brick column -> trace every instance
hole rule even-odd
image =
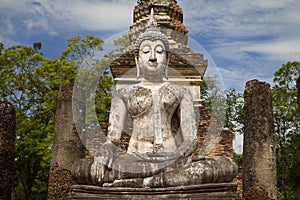
[[[60,89],[58,98],[56,115],[55,124],[55,135],[52,154],[52,159],[50,169],[49,179],[48,194],[48,199],[51,200],[66,199],[69,191],[69,187],[75,183],[71,175],[71,169],[73,162],[80,159],[85,157],[85,149],[79,137],[78,132],[80,133],[84,126],[85,111],[84,92],[71,84],[64,84]],[[73,113],[75,112],[77,123],[75,128]],[[73,91],[74,93],[73,100],[72,97]],[[79,130],[75,129],[79,127]]]
[[[12,190],[13,186],[14,166],[15,152],[16,125],[16,113],[14,107],[10,103],[0,102],[0,200],[7,200],[11,199]]]
[[[244,135],[243,158],[243,198],[247,200],[254,199],[258,200],[277,199],[277,192],[276,183],[277,179],[276,172],[276,160],[274,134],[274,127],[272,105],[272,95],[270,89],[270,85],[256,80],[247,82],[244,94],[245,103],[244,108],[245,116]]]

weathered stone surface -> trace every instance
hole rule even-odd
[[[208,64],[207,60],[203,58],[203,54],[195,53],[190,49],[186,47],[179,49],[171,49],[169,68],[171,68],[175,71],[179,74],[184,77],[193,76],[199,76],[203,77],[206,70]],[[115,58],[110,65],[111,70],[114,78],[120,78],[125,75],[131,77],[136,77],[136,73],[135,56],[133,51],[128,51],[116,57]],[[171,76],[173,74],[168,74]]]
[[[216,142],[207,154],[203,155],[204,156],[212,157],[213,156],[225,156],[233,159],[233,151],[234,153],[233,144],[233,133],[229,130],[221,130],[220,133],[216,134]],[[199,106],[195,112],[197,116],[196,117],[198,120],[198,131],[197,135],[198,139],[198,145],[194,152],[193,151],[193,156],[198,156],[200,152],[203,153],[203,151],[201,151],[204,140],[208,134],[208,130],[211,123],[211,120],[214,121],[212,118],[210,108],[203,106]],[[132,130],[132,121],[126,121],[129,122],[125,126],[124,130],[125,130],[122,134],[120,147],[125,151],[126,151],[129,143],[130,137]],[[106,117],[100,122],[101,126],[103,132],[107,135],[107,130],[109,122],[109,110]],[[99,138],[96,138],[91,135],[91,141],[89,141],[91,145],[88,149],[90,150],[91,147],[93,150],[99,141]],[[214,136],[209,136],[212,137]]]
[[[241,199],[243,195],[243,185],[242,172],[242,168],[243,167],[239,166],[238,175],[233,179],[232,183],[236,184],[237,186],[237,190],[236,192]]]
[[[101,127],[96,127],[92,129],[88,129],[87,128],[85,136],[86,134],[85,140],[86,138],[86,144],[85,144],[87,151],[87,156],[93,156],[95,153],[96,149],[100,147],[106,140],[107,131],[108,125],[108,119],[103,119],[100,123]]]
[[[167,35],[170,40],[171,45],[179,45],[177,44],[185,45],[187,44],[188,36],[188,31],[183,22],[183,12],[179,5],[178,5],[176,1],[172,0],[150,0],[140,5],[136,5],[133,12],[133,23],[130,29],[130,38],[132,45],[135,41],[137,37],[138,38],[140,34],[144,32],[146,28],[149,19],[150,11],[153,7],[155,14],[155,18],[162,32]]]
[[[148,29],[138,37],[138,44],[134,47],[137,70],[136,77],[140,82],[118,89],[113,95],[106,142],[95,150],[93,160],[83,159],[75,164],[72,173],[77,181],[82,184],[102,185],[105,184],[114,187],[131,185],[127,187],[169,187],[210,183],[230,182],[237,175],[237,165],[229,158],[216,156],[209,158],[204,158],[201,152],[200,156],[190,157],[198,145],[197,130],[197,121],[194,109],[193,97],[190,90],[183,86],[166,82],[170,54],[168,38],[157,29],[152,8]],[[222,126],[215,120],[211,119],[209,131],[207,147],[203,145],[207,152],[218,142],[219,136],[222,131]],[[118,148],[128,119],[132,119],[132,129],[128,147],[125,152]],[[185,158],[185,161],[175,167],[170,167],[173,163]],[[195,59],[191,67],[196,65]],[[144,178],[138,182],[136,178]],[[198,55],[202,60],[204,56]],[[182,66],[183,62],[178,64]]]
[[[61,200],[66,199],[71,189],[70,188],[71,186],[76,184],[76,183],[73,179],[70,171],[57,167],[52,167],[49,173],[49,177],[48,192],[48,200]]]
[[[201,154],[201,155],[210,157],[217,156],[225,156],[231,158],[233,158],[233,135],[231,131],[229,130],[223,130],[217,122],[212,118],[210,108],[204,106],[200,106],[197,113],[199,116],[198,115],[199,120],[198,129],[198,145],[197,149],[193,152],[193,155],[197,155]],[[211,143],[209,144],[203,144],[207,142],[208,141],[215,141]]]
[[[12,190],[13,186],[14,167],[15,151],[16,128],[16,112],[14,107],[9,103],[4,102],[0,102],[0,200],[7,200],[11,199]]]
[[[79,88],[75,87],[71,84],[64,84],[60,89],[57,106],[55,128],[55,135],[52,154],[52,159],[50,169],[49,183],[48,190],[48,199],[54,199],[52,200],[62,199],[66,198],[67,191],[70,186],[74,184],[73,178],[71,177],[70,173],[73,162],[85,156],[84,152],[85,149],[79,137],[84,125],[85,108],[84,97],[84,93]],[[77,124],[75,125],[74,119],[76,119]]]
[[[161,32],[165,34],[169,41],[170,50],[171,50],[168,74],[169,80],[186,78],[186,81],[181,83],[188,85],[199,85],[208,65],[208,60],[203,58],[203,53],[196,53],[186,46],[188,37],[188,31],[183,22],[183,12],[182,10],[175,0],[150,0],[140,5],[136,5],[134,9],[134,20],[130,30],[129,36],[131,41],[131,45],[127,51],[116,57],[110,65],[111,72],[116,81],[117,85],[126,85],[133,84],[132,81],[136,76],[136,69],[134,52],[132,50],[136,40],[146,29],[150,16],[150,10],[154,8],[155,19]],[[199,101],[201,98],[196,98],[197,92],[193,95],[195,96],[195,101]],[[189,82],[190,78],[194,79],[193,83]],[[197,90],[200,91],[200,86],[196,86]],[[190,90],[192,91],[194,87],[190,86]],[[198,79],[199,81],[194,81]]]
[[[203,59],[203,54],[196,54],[185,46],[184,40],[180,41],[178,45],[174,44],[174,26],[170,23],[159,23],[165,27],[157,30],[152,9],[149,28],[144,32],[141,27],[131,32],[131,39],[142,33],[139,37],[140,42],[135,51],[137,55],[130,51],[124,53],[115,59],[111,65],[113,76],[119,78],[130,70],[129,78],[135,77],[138,82],[132,85],[126,84],[115,92],[112,102],[109,123],[102,120],[101,125],[105,130],[108,140],[100,147],[96,147],[97,140],[87,144],[93,148],[90,152],[94,157],[82,159],[74,164],[72,172],[78,183],[85,184],[98,185],[103,187],[83,186],[73,187],[70,199],[122,199],[126,198],[135,199],[179,198],[208,199],[239,199],[235,192],[236,185],[229,183],[237,174],[237,166],[231,158],[220,156],[219,152],[232,151],[232,139],[225,136],[232,133],[225,131],[221,135],[222,127],[214,119],[210,118],[208,124],[209,133],[208,140],[213,140],[206,149],[212,149],[217,146],[215,152],[206,151],[213,157],[204,157],[202,153],[191,156],[197,145],[197,119],[194,110],[194,100],[188,88],[181,85],[166,81],[169,75],[186,78],[190,76],[199,77],[204,75],[208,61]],[[160,0],[148,0],[134,16],[145,22],[145,16],[149,16],[148,6],[154,8],[156,14],[155,18],[160,22],[168,18],[166,14],[169,4],[176,1]],[[171,58],[171,66],[176,73],[166,73],[168,66],[168,58]],[[208,183],[224,183],[228,185],[204,185]],[[127,119],[132,119],[133,126],[128,124]],[[192,85],[199,86],[200,81]],[[182,11],[177,7],[175,12]],[[169,45],[172,49],[169,56]],[[181,15],[174,15],[174,19],[177,17]],[[137,66],[137,71],[132,70]],[[165,32],[166,36],[160,32]],[[234,185],[234,190],[230,187]],[[140,21],[136,23],[141,25]],[[178,20],[182,23],[182,19]]]
[[[209,157],[218,156],[223,156],[221,155],[228,157],[233,158],[233,153],[234,151],[232,141],[233,143],[233,136],[232,131],[228,130],[221,130],[221,132],[216,140],[217,142],[209,153],[208,155]]]
[[[185,186],[165,188],[112,188],[92,186],[80,185],[76,185],[72,186],[72,190],[68,198],[73,200],[77,199],[84,200],[107,199],[141,199],[145,200],[149,199],[153,200],[162,199],[191,199],[214,200],[238,200],[240,199],[236,193],[236,185],[230,183],[222,184],[208,184]]]
[[[260,187],[257,186],[253,186],[248,189],[247,193],[245,193],[244,199],[249,200],[254,200],[252,199],[259,200],[266,200],[270,199],[268,192],[264,189]]]
[[[217,142],[211,150],[206,156],[210,157],[211,156],[224,156],[228,157],[233,158],[232,132],[228,130],[223,130],[218,139]],[[193,153],[193,157],[198,157],[200,150],[208,131],[208,128],[211,122],[211,112],[209,108],[204,106],[200,106],[196,112],[197,113],[199,122],[198,127],[198,145],[197,149]],[[132,128],[132,122],[127,125],[126,131],[123,132],[121,140],[121,145],[122,149],[126,151],[128,146],[129,141]],[[238,185],[237,192],[240,197],[242,197],[242,169],[239,169],[238,175],[232,182]],[[101,126],[104,132],[107,134],[108,123],[109,115],[109,110],[106,117],[101,121]],[[94,140],[98,140],[95,137]]]
[[[266,83],[260,82],[257,79],[247,82],[244,95],[245,103],[244,108],[245,116],[244,135],[243,158],[243,197],[246,199],[258,199],[261,195],[265,197],[265,192],[269,198],[266,199],[277,199],[277,194],[276,183],[277,179],[276,174],[276,157],[275,152],[274,129],[272,106],[272,95],[270,89],[270,85]],[[260,193],[252,192],[258,190],[252,188],[259,188]],[[256,197],[252,196],[256,194],[258,195]]]
[[[79,88],[75,87],[71,84],[64,84],[60,89],[57,106],[55,128],[55,135],[52,155],[51,166],[58,166],[62,168],[67,170],[71,170],[72,164],[76,159],[84,157],[84,151],[85,149],[79,136],[84,126],[85,109],[84,94]],[[81,129],[77,130],[79,128],[78,123],[75,128],[73,113],[77,115],[76,119],[82,118],[82,124]],[[73,110],[77,110],[77,113],[73,112]],[[78,117],[79,114],[82,117]],[[73,97],[73,92],[75,93]]]

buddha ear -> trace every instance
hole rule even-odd
[[[140,77],[140,69],[138,61],[138,57],[135,57],[136,68],[137,72],[137,81]]]

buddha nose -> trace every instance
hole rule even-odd
[[[156,62],[157,60],[157,59],[154,52],[151,52],[151,54],[149,60],[151,62]]]
[[[156,62],[158,60],[154,57],[150,57],[149,60],[151,62]]]

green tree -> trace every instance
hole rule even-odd
[[[16,46],[5,48],[1,43],[0,48],[0,101],[8,101],[14,104],[17,110],[17,130],[14,195],[16,199],[46,199],[49,167],[51,156],[51,146],[53,141],[54,127],[54,119],[56,108],[57,96],[61,85],[65,83],[81,83],[77,79],[79,72],[86,79],[82,79],[86,83],[94,83],[96,92],[94,96],[89,96],[87,100],[91,101],[97,113],[97,120],[101,119],[105,114],[109,106],[113,87],[113,83],[109,69],[109,65],[115,53],[111,52],[101,59],[98,55],[102,49],[103,41],[102,39],[89,35],[84,37],[76,37],[70,38],[67,47],[58,58],[45,58],[40,51],[42,47],[42,42],[34,43],[32,47],[22,46]],[[115,52],[120,52],[128,42],[124,35],[123,39],[118,40],[114,43],[119,47]],[[101,74],[100,78],[94,75],[96,73]]]
[[[120,38],[119,38],[114,41],[114,44],[117,48],[111,52],[114,54],[123,53],[130,45],[130,41],[129,36],[125,34],[126,35],[124,35]]]
[[[234,135],[239,134],[243,134],[243,120],[244,112],[243,114],[244,101],[243,96],[234,89],[232,88],[230,89],[225,91],[226,95],[226,114],[224,127],[228,128],[228,129],[232,130],[232,131]]]
[[[204,99],[204,105],[205,105],[211,108],[212,114],[221,123],[224,128],[228,128],[232,131],[234,136],[237,134],[243,134],[243,112],[244,100],[242,95],[232,88],[228,90],[222,90],[218,81],[218,77],[214,76],[215,77],[206,77],[202,83],[201,88],[201,98]]]
[[[279,199],[292,199],[294,195],[300,192],[300,142],[300,122],[299,113],[297,105],[297,99],[296,80],[300,74],[300,62],[288,62],[282,65],[274,74],[274,86],[272,89],[273,98],[274,116],[276,134],[278,146],[277,151],[277,171],[278,179]]]
[[[237,92],[234,88],[230,88],[229,90],[225,90],[226,98],[226,107],[225,118],[224,127],[227,128],[232,131],[234,137],[238,134],[242,134],[244,133],[243,128],[244,130],[244,100],[243,95]],[[242,166],[242,154],[238,154],[234,152],[234,157],[233,157],[236,163],[240,166]]]
[[[86,95],[86,100],[87,112],[86,123],[90,126],[95,126],[99,120],[103,119],[110,104],[112,94],[113,86],[113,81],[110,72],[109,65],[113,57],[113,52],[110,52],[100,59],[100,53],[103,49],[103,40],[91,35],[88,35],[84,37],[79,36],[70,38],[66,50],[61,53],[60,59],[64,59],[70,61],[75,62],[76,67],[78,72],[76,77],[75,84],[81,87],[85,91]],[[94,117],[95,111],[97,115]]]
[[[47,93],[50,86],[47,81],[47,77],[37,75],[36,71],[41,65],[45,59],[39,51],[41,47],[41,43],[34,43],[33,47],[19,46],[15,46],[5,49],[3,47],[0,57],[1,68],[0,75],[1,79],[0,88],[0,101],[9,101],[15,105],[17,113],[17,128],[16,149],[15,172],[15,187],[14,191],[17,199],[28,199],[32,196],[38,196],[45,199],[45,194],[47,190],[47,175],[51,151],[49,147],[51,146],[53,133],[53,122],[54,110],[50,110],[54,107],[48,100]]]
[[[222,85],[218,76],[214,75],[216,76],[206,76],[201,85],[201,97],[204,101],[204,105],[209,107],[213,118],[217,120],[220,126],[223,127],[224,125],[226,114],[226,95],[224,90],[222,90]]]
[[[86,122],[88,125],[88,127],[92,127],[96,125],[99,121],[105,117],[107,109],[109,108],[111,100],[113,89],[114,91],[114,85],[111,74],[109,66],[113,59],[116,55],[124,52],[130,44],[130,41],[128,35],[124,35],[120,38],[115,40],[114,44],[116,48],[110,52],[106,53],[100,60],[99,52],[104,49],[102,48],[103,40],[97,38],[89,35],[83,38],[79,36],[69,39],[69,43],[67,48],[62,54],[64,59],[75,61],[77,66],[78,72],[75,83],[85,90],[87,98],[86,100],[87,104],[87,113]],[[96,111],[96,118],[94,115]]]

